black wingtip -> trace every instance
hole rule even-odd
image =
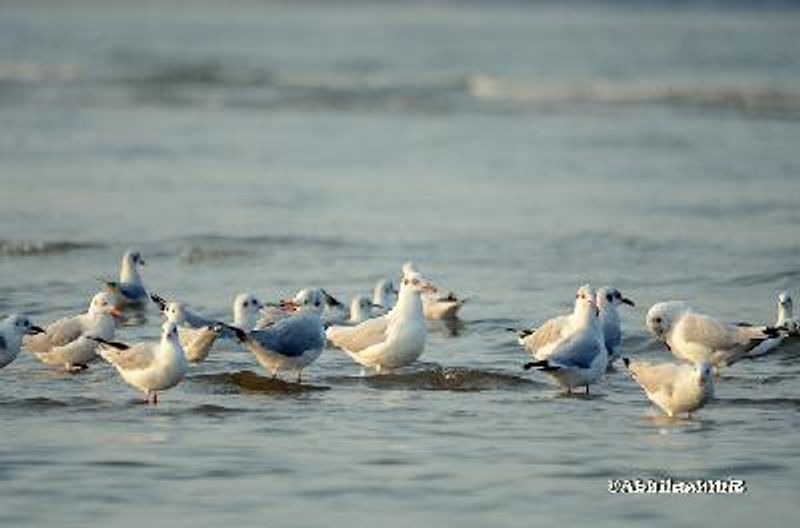
[[[110,341],[102,338],[91,336],[87,336],[87,338],[103,345],[109,346],[116,349],[121,350],[126,350],[130,348],[127,344],[119,342],[114,341]]]
[[[529,370],[534,367],[536,366],[534,362],[529,362],[525,364],[524,363],[523,368],[525,370]]]
[[[247,332],[237,327],[228,325],[222,324],[232,332],[233,332],[236,338],[240,343],[246,341],[248,337]]]
[[[627,369],[630,363],[630,359],[626,357],[622,357],[623,364],[624,364]]]
[[[159,306],[160,310],[163,311],[166,309],[167,301],[162,297],[156,294],[152,294],[151,293],[150,298],[155,304]]]
[[[532,368],[538,368],[544,370],[556,370],[560,367],[555,367],[551,366],[547,360],[538,360],[540,361],[535,361],[527,363],[522,367],[526,370],[530,370]]]
[[[787,329],[785,325],[780,327],[764,327],[763,333],[769,338],[775,338],[780,336],[784,332],[788,332],[788,327]]]
[[[325,289],[320,289],[329,305],[338,307],[340,306],[344,306],[343,304],[334,297],[328,293]]]

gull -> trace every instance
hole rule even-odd
[[[704,360],[700,361],[693,365],[685,364],[665,363],[657,364],[623,358],[623,362],[634,380],[642,387],[650,401],[659,407],[670,417],[686,412],[691,419],[691,413],[704,406],[706,402],[713,397],[713,384],[712,367],[710,363]]]
[[[11,314],[0,322],[0,368],[3,368],[15,360],[19,353],[22,342],[25,335],[33,335],[43,333],[43,329],[31,323],[30,319],[26,316],[21,314]]]
[[[355,326],[331,326],[326,333],[328,340],[335,346],[343,350],[356,362],[366,368],[373,368],[377,373],[402,367],[412,363],[418,359],[424,350],[426,338],[426,326],[423,311],[421,293],[428,291],[435,291],[435,287],[416,272],[405,273],[401,284],[397,303],[390,312],[382,316],[367,320]]]
[[[176,301],[168,301],[154,293],[151,298],[159,307],[166,320],[173,322],[179,327],[178,332],[180,343],[188,362],[194,364],[202,362],[207,358],[214,344],[221,333],[222,327],[213,321],[193,313],[186,304]]]
[[[376,284],[373,290],[373,294],[372,303],[381,309],[386,313],[392,309],[397,301],[398,291],[391,280],[382,277]]]
[[[600,311],[599,320],[603,333],[605,343],[609,356],[609,367],[619,356],[619,349],[621,342],[621,326],[620,319],[617,307],[624,305],[628,305],[634,307],[635,303],[622,295],[618,289],[610,287],[604,287],[597,290],[596,303]]]
[[[351,324],[357,324],[363,322],[371,317],[374,306],[372,302],[368,297],[361,295],[357,295],[351,300],[350,315],[347,322]]]
[[[96,352],[98,347],[97,342],[88,337],[91,336],[109,340],[113,339],[115,332],[115,318],[119,318],[121,313],[112,301],[111,296],[105,292],[100,292],[94,296],[86,313],[58,320],[48,325],[43,333],[26,337],[22,345],[46,365],[63,365],[67,371],[74,372],[87,368],[89,363],[97,358]]]
[[[187,362],[178,337],[177,324],[168,320],[162,327],[162,336],[159,342],[143,342],[130,345],[93,336],[89,337],[100,345],[99,353],[108,362],[115,367],[124,380],[130,385],[143,391],[146,395],[147,402],[158,403],[158,392],[174,387],[182,380],[187,371]]]
[[[788,291],[782,291],[777,298],[777,319],[774,327],[785,330],[790,335],[796,336],[800,334],[800,321],[793,317],[793,301],[791,295]],[[786,336],[782,334],[776,337],[768,339],[757,345],[749,354],[752,357],[762,356],[776,349],[784,340]]]
[[[566,337],[559,340],[545,359],[530,362],[524,365],[524,369],[537,368],[571,393],[574,388],[583,386],[588,394],[590,385],[598,382],[607,368],[608,356],[598,318],[595,296],[590,287],[586,286],[582,288],[587,295],[579,295],[576,305],[576,310],[572,317],[571,330]]]
[[[648,312],[646,320],[647,327],[653,336],[665,343],[668,349],[678,358],[694,363],[706,360],[716,369],[731,365],[744,357],[761,343],[770,338],[778,337],[781,333],[778,329],[765,326],[749,326],[730,324],[713,317],[695,312],[685,301],[668,301],[654,304]]]
[[[594,298],[594,294],[588,284],[579,288],[576,294],[573,312],[569,314],[553,317],[538,327],[520,331],[509,329],[518,333],[518,342],[537,360],[544,360],[550,355],[560,341],[569,336],[573,331],[575,326],[574,321],[583,301]]]
[[[308,290],[306,294],[302,295],[299,302],[295,300],[286,302],[283,308],[296,312],[265,327],[249,331],[235,327],[228,327],[247,350],[254,354],[257,360],[264,368],[272,373],[273,378],[277,377],[280,370],[291,370],[297,372],[297,383],[301,382],[302,370],[316,360],[320,355],[325,345],[325,335],[320,315],[324,307],[324,296],[320,290]]]
[[[429,291],[423,293],[422,298],[425,319],[432,320],[453,319],[457,317],[458,312],[467,300],[459,298],[453,291],[442,297],[437,297],[433,292]],[[419,273],[414,263],[409,261],[404,264],[402,269],[404,276],[408,276]]]
[[[141,256],[140,252],[136,250],[127,250],[122,258],[119,281],[104,281],[106,291],[115,295],[115,304],[123,306],[141,306],[145,304],[148,298],[148,295],[139,272],[138,266],[144,266],[145,262]]]

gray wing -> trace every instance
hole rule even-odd
[[[617,348],[621,342],[621,329],[619,325],[615,324],[609,324],[603,326],[604,341],[609,352]]]
[[[142,285],[125,283],[119,285],[119,289],[124,296],[130,299],[140,299],[147,296],[147,292]]]
[[[322,324],[319,315],[308,313],[288,317],[279,321],[268,327],[260,330],[254,330],[247,335],[268,351],[290,357],[303,355],[306,351],[325,347],[325,339]]]
[[[667,363],[663,364],[656,364],[639,361],[630,361],[627,367],[635,381],[649,393],[655,393],[662,390],[671,395],[674,388],[675,382],[679,376],[684,365],[676,365]]]
[[[765,327],[749,326],[740,326],[730,325],[713,318],[704,315],[689,313],[683,317],[681,323],[683,336],[687,341],[701,344],[714,351],[730,351],[739,354],[743,354],[755,347],[761,342],[770,337],[775,337],[765,334]]]
[[[184,310],[185,318],[185,324],[189,327],[197,329],[211,326],[215,324],[215,321],[196,314],[192,312],[187,309]]]
[[[83,333],[83,328],[79,320],[74,317],[61,319],[52,323],[46,328],[45,333],[28,336],[26,343],[26,348],[31,351],[36,352],[47,352],[52,348],[66,345],[80,338]]]
[[[335,326],[328,329],[327,336],[335,346],[346,350],[350,352],[359,352],[369,347],[379,343],[386,339],[386,330],[388,326],[388,319],[384,316],[365,321],[355,326]]]
[[[555,348],[553,352],[547,359],[548,363],[567,368],[590,368],[592,363],[600,351],[600,344],[597,340],[585,335],[579,335],[567,339]]]

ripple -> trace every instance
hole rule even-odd
[[[0,240],[0,256],[17,257],[21,257],[62,254],[74,251],[101,248],[102,244],[91,242],[57,241]]]
[[[330,387],[313,385],[305,383],[288,382],[280,379],[261,376],[251,371],[241,371],[232,373],[222,373],[192,376],[192,380],[204,383],[216,384],[241,389],[252,392],[257,392],[280,395],[291,395],[330,390]]]
[[[399,390],[420,390],[466,392],[473,392],[491,390],[506,390],[537,387],[545,386],[537,382],[513,375],[460,367],[437,367],[429,369],[411,372],[399,372],[363,377],[346,377],[326,378],[330,383],[360,383],[376,389]]]

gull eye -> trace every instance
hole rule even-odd
[[[662,320],[660,317],[656,317],[655,319],[654,317],[654,322],[658,324],[659,324],[663,321]]]
[[[415,278],[415,279],[412,280],[412,284],[417,285],[419,284],[419,280]]]
[[[613,300],[614,296],[613,296],[610,294],[609,293],[606,297],[606,298],[609,302]]]

